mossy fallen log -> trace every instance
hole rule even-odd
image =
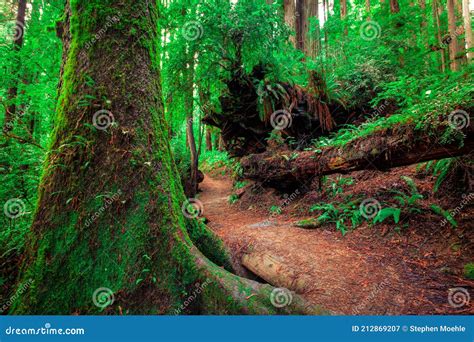
[[[260,154],[249,155],[241,159],[242,170],[244,178],[251,179],[276,188],[286,188],[297,187],[312,177],[327,175],[338,173],[345,174],[355,171],[364,170],[377,170],[384,171],[396,167],[405,166],[427,161],[460,156],[470,153],[474,150],[474,130],[472,124],[461,131],[453,131],[451,142],[446,143],[446,132],[445,127],[428,133],[416,131],[411,126],[405,126],[382,130],[370,136],[356,139],[341,147],[326,147],[319,150],[296,153],[289,151],[285,154],[268,151]]]

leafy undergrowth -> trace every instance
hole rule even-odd
[[[406,184],[409,190],[400,190],[394,189],[382,194],[384,199],[379,201],[375,198],[365,198],[361,196],[346,195],[342,201],[336,201],[327,203],[323,202],[312,206],[310,212],[320,214],[315,220],[316,226],[321,226],[327,223],[333,223],[340,232],[344,235],[351,229],[355,229],[363,223],[367,222],[372,225],[375,225],[387,222],[394,225],[394,230],[399,231],[403,228],[408,228],[407,219],[414,215],[423,213],[424,208],[421,202],[424,198],[419,192],[413,179],[403,175],[401,178]],[[452,226],[456,227],[457,223],[448,211],[444,210],[438,205],[432,203],[431,208],[434,213],[439,215],[447,220]],[[343,188],[337,187],[336,195]],[[330,187],[333,189],[335,183],[331,183]]]
[[[204,172],[215,176],[220,175],[224,175],[229,174],[233,176],[238,176],[241,174],[240,165],[236,160],[230,158],[226,151],[213,150],[204,152],[200,159],[200,170]]]
[[[386,84],[383,90],[372,102],[376,112],[383,112],[388,103],[396,102],[400,110],[389,116],[378,115],[372,118],[368,118],[365,122],[357,126],[353,125],[348,125],[339,130],[330,137],[324,137],[314,142],[317,148],[328,146],[343,146],[354,140],[372,135],[379,131],[395,128],[406,125],[420,132],[431,134],[439,134],[439,129],[444,128],[442,142],[450,142],[456,139],[463,139],[457,128],[459,123],[450,118],[453,114],[460,113],[465,117],[461,119],[468,121],[472,106],[472,98],[474,94],[471,76],[474,68],[471,64],[462,72],[453,72],[446,74],[436,74],[426,78],[420,79],[409,77],[402,77],[396,81]]]
[[[470,244],[474,237],[471,220],[474,210],[474,193],[468,189],[464,181],[467,170],[473,164],[469,157],[436,161],[407,167],[394,168],[390,172],[368,171],[353,172],[349,175],[333,175],[314,180],[308,189],[300,188],[291,193],[283,193],[255,184],[249,184],[246,191],[234,205],[239,206],[241,210],[266,212],[270,221],[277,220],[296,227],[318,231],[338,232],[341,239],[348,239],[357,243],[360,239],[373,242],[374,249],[379,245],[403,244],[406,254],[416,258],[432,255],[440,257],[437,263],[456,270],[456,274],[471,274],[468,264],[473,262],[473,252]]]

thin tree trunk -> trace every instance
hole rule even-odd
[[[232,314],[313,313],[321,311],[307,305],[296,295],[291,305],[280,309],[273,307],[270,300],[272,287],[238,277],[225,270],[232,268],[221,242],[204,226],[194,219],[185,218],[184,195],[178,181],[177,169],[172,160],[161,98],[160,66],[157,25],[158,7],[156,2],[129,0],[92,2],[88,0],[69,0],[66,5],[63,39],[64,49],[60,88],[60,101],[51,149],[48,154],[39,191],[39,196],[18,286],[27,282],[33,284],[16,299],[11,309],[13,314],[119,314],[123,308],[129,314],[160,314],[171,313]],[[111,12],[120,14],[120,25],[116,25],[83,55],[84,45],[104,23]],[[81,106],[81,100],[86,94],[104,98],[99,113],[97,105]],[[199,282],[202,292],[188,308],[182,305]],[[86,76],[94,79],[96,87],[92,90],[83,80]],[[70,30],[71,22],[82,30]],[[217,263],[212,263],[205,254]]]
[[[441,71],[444,72],[446,71],[446,63],[445,50],[443,47],[441,29],[439,14],[438,0],[432,0],[432,9],[434,20],[435,26],[436,36],[440,50],[439,48],[441,63]]]
[[[390,0],[390,9],[391,13],[398,13],[400,12],[400,8],[399,5],[398,0]]]
[[[346,24],[347,8],[347,0],[340,0],[340,16],[341,20],[344,22],[344,33],[347,37],[348,31]]]
[[[304,0],[296,0],[296,18],[295,22],[296,36],[296,46],[299,50],[304,51],[305,51],[305,37],[304,32],[303,30],[305,13],[304,8]]]
[[[296,13],[295,0],[284,0],[284,18],[285,22],[292,30],[292,31],[296,32]],[[292,37],[291,35],[290,40],[296,48],[296,39],[293,35]]]
[[[474,56],[474,52],[470,51],[469,50],[473,48],[473,37],[470,10],[469,4],[469,0],[462,0],[462,5],[463,17],[465,36],[466,50],[468,50],[467,54],[466,55],[468,63],[471,61]]]
[[[448,21],[448,25],[449,33],[451,40],[449,44],[450,70],[455,71],[459,70],[459,61],[457,60],[457,56],[459,52],[457,36],[456,27],[455,4],[455,0],[447,0]]]
[[[206,149],[207,151],[211,151],[213,150],[212,139],[212,133],[208,126],[208,128],[206,130]]]
[[[8,104],[6,110],[3,127],[3,132],[10,132],[13,128],[13,120],[16,114],[16,101],[18,90],[17,82],[20,82],[18,72],[20,69],[21,62],[20,58],[18,54],[21,49],[23,45],[24,39],[24,30],[25,24],[26,10],[27,0],[19,0],[17,13],[16,20],[16,25],[14,35],[13,48],[16,60],[13,66],[13,70],[12,74],[17,78],[14,80],[15,84],[8,91]]]
[[[304,16],[303,29],[305,44],[305,49],[306,55],[315,58],[319,54],[320,50],[320,38],[319,15],[319,0],[304,0],[305,5],[304,10],[305,15]],[[310,35],[310,23],[313,18],[317,19],[318,25],[314,29],[314,33]]]

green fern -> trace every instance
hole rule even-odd
[[[439,206],[434,204],[433,204],[430,206],[433,212],[445,218],[447,222],[448,222],[454,227],[458,227],[458,223],[457,222],[448,211],[445,210]]]
[[[387,218],[392,217],[396,225],[400,222],[401,211],[402,210],[398,208],[394,208],[390,207],[391,208],[384,208],[380,210],[375,218],[374,217],[373,223],[375,224],[379,222],[381,223],[385,221]]]

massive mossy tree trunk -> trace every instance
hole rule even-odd
[[[53,139],[41,183],[38,204],[19,283],[28,283],[27,289],[13,305],[11,312],[17,314],[82,314],[99,312],[148,314],[155,313],[302,313],[315,312],[313,308],[305,306],[297,296],[290,306],[278,309],[270,305],[271,287],[238,277],[225,270],[231,268],[222,245],[205,227],[185,218],[182,212],[184,197],[171,156],[167,129],[162,110],[159,68],[159,31],[157,27],[157,5],[152,1],[68,0],[61,30],[64,42],[64,57],[60,86],[60,95]],[[103,296],[96,297],[105,288],[110,289],[115,299],[111,305],[101,309]],[[199,282],[200,295],[186,301]]]

